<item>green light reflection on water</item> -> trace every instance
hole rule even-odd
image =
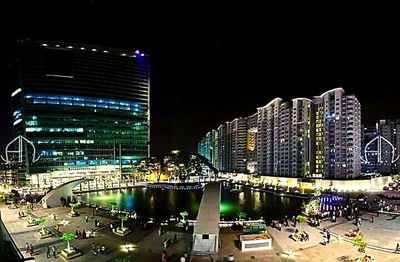
[[[239,208],[233,203],[223,201],[220,205],[220,212],[222,216],[229,215],[235,215],[237,212]],[[200,204],[198,203],[193,203],[191,206],[191,211],[193,214],[197,214]]]
[[[225,202],[221,202],[220,206],[220,210],[221,214],[225,215],[230,213],[234,213],[235,212],[237,208],[233,203]]]

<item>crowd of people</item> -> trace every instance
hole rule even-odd
[[[106,246],[104,244],[100,246],[101,245],[97,246],[96,246],[95,242],[92,242],[92,250],[93,254],[101,254],[105,255],[107,254],[106,250]]]

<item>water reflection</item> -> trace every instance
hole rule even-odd
[[[118,190],[99,192],[95,192],[82,194],[81,200],[93,202],[100,205],[107,206],[115,205],[118,209],[130,211],[136,211],[140,216],[157,218],[158,219],[168,219],[171,215],[178,216],[180,212],[187,211],[189,214],[188,218],[192,220],[196,218],[203,190],[187,191],[180,191],[153,189],[144,189],[144,187],[136,187],[136,188],[125,190]],[[278,196],[262,192],[252,191],[246,187],[243,192],[237,193],[231,193],[229,189],[223,189],[221,193],[221,217],[226,220],[234,220],[238,217],[239,213],[244,212],[248,218],[257,219],[261,217],[267,220],[270,220],[282,217],[286,215],[291,216],[299,213],[301,208],[302,200],[298,199]]]

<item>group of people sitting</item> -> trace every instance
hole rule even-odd
[[[357,227],[356,229],[349,229],[348,232],[345,233],[345,235],[349,237],[353,237],[357,236],[362,235],[360,230],[361,229]]]
[[[281,231],[283,226],[281,222],[278,220],[272,220],[271,224],[270,225],[270,226],[279,230],[280,231]]]
[[[77,239],[85,239],[89,237],[94,237],[93,232],[94,232],[93,228],[91,231],[87,231],[87,232],[84,230],[80,231],[79,229],[76,229],[75,234]]]
[[[97,246],[97,248],[95,242],[92,243],[92,248],[93,254],[97,254],[97,253],[101,254],[106,255],[107,251],[105,246],[104,244],[100,246]]]
[[[296,228],[294,234],[291,234],[291,238],[296,241],[301,240],[299,241],[303,242],[309,241],[309,234],[304,231],[300,231],[297,229]]]
[[[26,215],[22,210],[22,212],[18,212],[18,218],[20,219],[27,216]]]
[[[315,227],[320,226],[321,219],[319,218],[310,217],[308,221],[310,226]]]

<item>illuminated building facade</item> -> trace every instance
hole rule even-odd
[[[219,135],[218,151],[219,165],[215,167],[219,170],[227,170],[228,157],[229,149],[228,151],[227,136],[227,126],[225,125],[220,125],[217,130]]]
[[[331,178],[352,178],[360,175],[361,135],[361,111],[360,104],[354,95],[345,95],[343,88],[336,88],[312,99],[304,98],[297,98],[288,103],[279,98],[274,99],[265,106],[257,108],[257,112],[249,117],[239,118],[220,126],[217,131],[221,150],[219,155],[221,163],[228,163],[219,167],[219,171],[232,172],[243,172],[286,177]]]
[[[316,161],[316,147],[315,128],[316,124],[315,117],[316,114],[315,109],[315,104],[309,99],[303,98],[292,99],[292,122],[291,126],[292,130],[291,141],[291,172],[292,176],[301,177],[316,177],[315,163]]]
[[[345,95],[343,88],[337,88],[328,91],[319,96],[314,97],[314,102],[317,109],[316,120],[317,124],[316,131],[316,136],[319,140],[317,146],[318,155],[317,160],[318,171],[315,176],[330,178],[353,178],[361,175],[361,106],[355,95]]]
[[[399,135],[400,127],[400,119],[393,120],[379,120],[379,134],[388,141],[391,143],[382,143],[382,149],[381,147],[382,156],[381,154],[382,161],[380,171],[382,173],[389,174],[393,174],[400,173],[400,158],[393,162],[392,161],[393,158],[396,159],[400,154],[400,133]],[[392,146],[394,147],[395,152],[393,157]]]
[[[107,165],[128,165],[149,156],[149,138],[150,116],[149,112],[150,70],[149,57],[139,51],[129,51],[96,46],[66,43],[24,40],[18,42],[19,56],[14,66],[16,77],[12,97],[14,135],[24,136],[33,142],[41,157],[39,161],[29,165],[29,174],[55,171],[79,170]]]
[[[378,160],[378,156],[376,152],[378,148],[377,147],[377,143],[372,143],[367,146],[368,143],[370,142],[379,135],[378,123],[373,127],[363,127],[362,130],[362,155],[365,159],[365,155],[367,155],[366,158],[369,161],[363,162],[361,163],[362,173],[379,173],[380,171],[380,165]],[[368,152],[368,150],[372,151],[373,152]]]
[[[278,135],[279,125],[278,127],[279,120],[278,118],[279,114],[279,110],[282,99],[276,98],[270,102],[265,106],[257,109],[257,121],[258,131],[257,135],[258,139],[257,142],[257,165],[258,167],[257,172],[264,174],[273,174],[274,166],[274,162],[277,161],[277,150],[276,150],[279,140]]]
[[[250,173],[254,173],[257,169],[257,136],[258,132],[257,121],[257,114],[253,114],[247,118],[247,130],[246,151],[246,164],[247,162],[246,170]]]
[[[237,118],[229,123],[228,128],[228,135],[230,138],[230,164],[229,168],[234,172],[245,172],[246,168],[246,149],[247,119],[245,118]]]
[[[400,173],[400,148],[399,150],[400,142],[400,134],[398,131],[400,128],[400,119],[387,120],[381,120],[373,127],[365,127],[363,131],[362,142],[362,156],[364,161],[362,163],[362,173],[395,174]]]

